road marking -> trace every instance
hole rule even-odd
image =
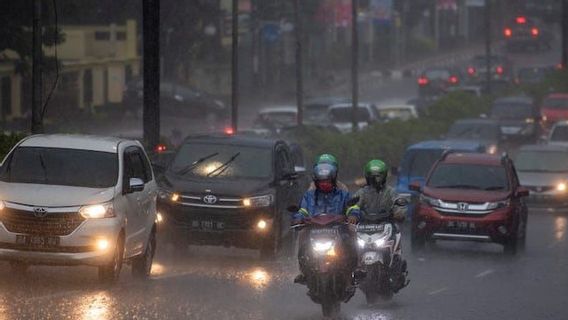
[[[429,292],[428,295],[435,295],[448,290],[448,288],[446,287],[442,287],[444,288],[440,288],[440,289]]]
[[[495,270],[491,269],[487,269],[489,270],[486,270],[476,275],[475,278],[481,278],[491,274],[495,272]]]

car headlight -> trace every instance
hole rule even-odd
[[[565,192],[567,189],[567,184],[565,183],[558,183],[556,186],[556,191],[563,192]]]
[[[498,150],[498,149],[496,145],[491,145],[487,147],[486,152],[489,154],[496,154]]]
[[[246,198],[242,200],[242,203],[244,207],[267,207],[272,205],[273,201],[273,196],[271,195],[261,195],[263,196],[258,196],[254,197]]]
[[[180,196],[179,194],[165,190],[161,190],[158,192],[158,196],[160,200],[169,200],[173,202],[177,202],[179,200]]]
[[[325,253],[334,249],[334,242],[330,240],[326,241],[316,241],[312,243],[312,247],[315,252],[318,253]]]
[[[530,124],[531,124],[535,122],[535,119],[533,118],[526,118],[525,121],[525,123]]]
[[[487,204],[487,208],[488,210],[492,210],[502,208],[508,207],[510,205],[510,201],[508,200],[502,200],[504,201],[491,202]]]
[[[79,212],[84,218],[89,219],[95,219],[108,218],[115,217],[115,215],[112,203],[106,203],[102,204],[92,205],[81,207]]]
[[[421,202],[433,207],[440,207],[441,205],[441,200],[426,196],[422,194],[420,197],[420,200]]]

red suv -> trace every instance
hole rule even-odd
[[[415,215],[412,220],[412,228],[411,241],[413,249],[421,249],[427,241],[437,239],[494,242],[504,245],[505,252],[515,254],[518,247],[524,247],[526,237],[527,217],[528,211],[523,198],[529,195],[528,189],[521,187],[512,161],[507,155],[499,156],[484,154],[446,153],[434,164],[423,187],[418,183],[411,183],[411,189],[420,192],[420,198]]]

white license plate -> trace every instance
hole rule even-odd
[[[201,221],[197,220],[193,220],[192,223],[192,228],[196,229],[209,230],[221,230],[225,229],[225,225],[224,222],[207,220]]]
[[[46,236],[24,235],[16,235],[16,243],[19,245],[23,245],[32,247],[37,248],[51,248],[58,247],[60,242],[60,238],[55,236]]]

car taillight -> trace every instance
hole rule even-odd
[[[420,86],[424,86],[428,84],[429,83],[429,79],[425,77],[421,77],[419,78],[418,79],[418,83]]]
[[[224,133],[229,136],[231,136],[235,134],[233,127],[227,127],[224,129]]]
[[[531,31],[531,35],[536,37],[537,36],[538,36],[540,32],[538,28],[534,27],[536,28],[532,28]]]
[[[502,73],[503,75],[504,70],[502,66],[497,66],[495,70],[497,74],[501,75]]]
[[[526,17],[522,16],[518,16],[516,19],[516,23],[519,24],[525,24],[527,22]]]
[[[468,67],[467,71],[469,75],[475,75],[476,71],[477,70],[473,67]]]
[[[163,144],[159,144],[155,146],[154,151],[157,153],[161,153],[167,151],[167,146]]]
[[[512,29],[508,28],[505,28],[504,31],[504,36],[507,37],[511,37],[512,35]]]
[[[458,77],[454,76],[451,76],[448,81],[449,81],[450,84],[457,84],[459,81]]]

